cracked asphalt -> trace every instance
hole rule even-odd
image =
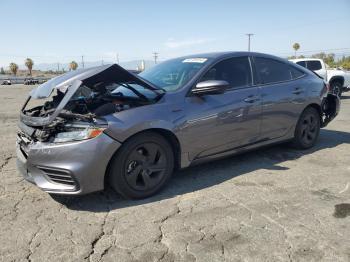
[[[275,146],[186,169],[175,173],[167,187],[154,197],[139,201],[124,200],[111,190],[77,198],[55,199],[22,179],[16,169],[15,149],[16,125],[19,110],[30,88],[19,85],[0,88],[0,128],[1,132],[0,163],[1,180],[0,187],[0,261],[284,261],[350,261],[350,92],[343,97],[340,115],[322,131],[316,148],[299,152],[284,145]]]

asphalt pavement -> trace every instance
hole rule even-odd
[[[168,185],[158,194],[148,199],[137,201],[125,200],[110,190],[70,199],[56,199],[24,180],[16,170],[15,159],[15,141],[19,111],[31,87],[14,85],[9,87],[0,87],[0,173],[0,261],[177,261],[350,261],[350,92],[343,97],[340,115],[326,128],[321,131],[318,143],[313,149],[302,151],[295,150],[285,145],[274,146],[190,168],[175,173]]]

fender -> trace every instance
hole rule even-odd
[[[167,121],[162,120],[158,121],[146,121],[142,123],[133,126],[125,130],[118,129],[118,127],[112,124],[105,132],[109,136],[121,143],[125,142],[128,139],[138,133],[143,132],[149,130],[157,130],[157,132],[164,131],[171,135],[174,139],[169,140],[176,140],[175,145],[174,145],[174,141],[169,141],[172,145],[178,147],[178,152],[176,153],[177,163],[179,168],[184,168],[189,166],[191,162],[187,153],[183,151],[184,146],[181,142],[182,140],[180,139],[175,131],[177,130],[173,123]],[[118,130],[118,132],[115,131]]]
[[[130,137],[140,132],[145,131],[151,129],[162,129],[168,131],[172,133],[176,136],[176,135],[173,131],[175,126],[171,123],[167,121],[161,120],[157,120],[159,121],[146,121],[129,127],[125,129],[120,126],[113,123],[110,124],[108,129],[105,132],[105,133],[119,142],[123,142],[126,140]]]

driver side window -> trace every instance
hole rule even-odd
[[[244,87],[251,86],[252,82],[251,71],[249,62],[248,57],[235,57],[237,58],[232,58],[224,60],[218,63],[208,70],[205,74],[201,79],[200,82],[210,80],[224,80],[228,82],[230,86],[230,89],[234,89]]]

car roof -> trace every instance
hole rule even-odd
[[[232,56],[257,56],[262,57],[271,58],[283,61],[286,61],[286,59],[268,54],[256,52],[240,51],[226,51],[222,52],[217,52],[203,53],[188,55],[180,57],[176,57],[172,59],[179,59],[198,58],[206,58],[219,59]]]

